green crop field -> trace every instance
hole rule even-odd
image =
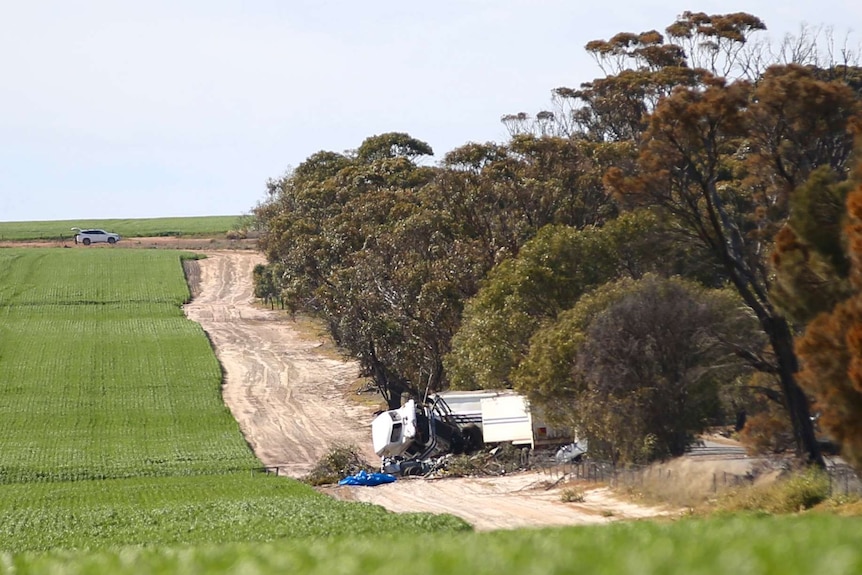
[[[647,522],[621,523],[604,526],[457,534],[402,534],[365,532],[354,536],[320,537],[309,540],[217,545],[143,547],[89,552],[55,552],[43,554],[21,554],[0,558],[0,573],[278,573],[391,575],[398,572],[413,575],[452,574],[489,575],[566,575],[576,573],[607,575],[715,575],[738,574],[767,575],[855,575],[862,572],[861,520],[824,516],[776,518],[741,517],[659,523]]]
[[[123,237],[186,236],[212,236],[223,235],[229,231],[242,227],[243,216],[202,216],[200,217],[181,217],[138,219],[94,219],[20,222],[0,222],[0,241],[49,240],[61,240],[74,238],[72,227],[105,229],[119,234]]]
[[[383,531],[463,530],[468,526],[458,519],[420,514],[396,516],[374,506],[337,502],[291,480],[266,476],[254,471],[260,464],[250,451],[220,395],[221,370],[201,326],[184,318],[180,305],[190,297],[181,266],[182,253],[171,250],[78,250],[17,248],[0,250],[0,551],[13,552],[168,543],[255,541],[352,533],[371,523]]]
[[[178,254],[154,250],[22,250],[0,251],[0,382],[0,483],[42,480],[107,478],[252,469],[257,464],[220,397],[221,371],[200,326],[184,318],[180,305],[189,297]]]
[[[389,513],[377,506],[337,501],[291,479],[263,475],[220,397],[221,372],[202,328],[184,318],[180,305],[190,296],[180,266],[184,254],[170,250],[84,250],[0,248],[0,574],[53,573],[362,573],[459,573],[504,575],[584,573],[697,574],[752,573],[848,575],[862,573],[862,519],[812,514],[784,517],[740,516],[611,524],[607,526],[473,533],[463,521],[450,516]]]
[[[115,546],[196,544],[238,542],[261,542],[286,539],[341,536],[365,532],[371,525],[378,534],[469,530],[464,522],[454,517],[423,514],[392,514],[377,506],[339,501],[314,491],[311,487],[289,479],[255,472],[181,477],[146,477],[131,479],[20,484],[0,487],[0,539],[4,550],[45,552],[53,548],[103,548]]]

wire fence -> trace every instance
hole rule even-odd
[[[497,458],[490,454],[475,456],[468,462],[462,462],[462,466],[469,462],[469,467],[462,470],[466,474],[473,472],[489,475],[503,475],[528,470],[538,471],[554,481],[566,478],[587,483],[604,484],[615,487],[639,489],[657,485],[672,489],[679,485],[690,486],[694,481],[692,472],[668,465],[657,464],[647,465],[617,465],[612,462],[584,458],[578,461],[559,462],[552,453],[532,452],[528,450],[517,450],[513,456]],[[751,470],[741,473],[723,470],[715,470],[697,475],[697,490],[716,494],[724,490],[754,484],[758,474]],[[862,495],[862,478],[847,464],[830,462],[826,469],[829,479],[830,496]],[[719,455],[709,458],[701,453],[695,453],[690,456],[691,461],[701,462],[709,459],[720,467],[722,461],[745,460],[744,456],[724,458]],[[289,466],[267,466],[255,469],[251,472],[288,476]],[[773,462],[779,469],[781,462]]]
[[[684,471],[660,464],[646,465],[617,465],[611,462],[586,459],[576,462],[560,463],[552,457],[534,456],[531,461],[531,467],[555,480],[565,477],[581,482],[605,484],[614,487],[640,488],[663,483],[670,486],[692,482],[690,470]],[[701,489],[715,493],[730,488],[753,485],[757,477],[756,473],[749,471],[742,473],[720,470],[716,470],[700,475]],[[829,478],[830,495],[862,495],[862,478],[847,464],[834,464],[827,467],[826,472]]]
[[[832,465],[827,469],[830,481],[830,494],[834,496],[837,495],[862,495],[862,478],[849,466],[845,464]]]

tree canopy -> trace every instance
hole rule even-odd
[[[819,424],[843,446],[843,454],[857,470],[862,471],[862,342],[862,247],[862,182],[862,161],[854,189],[851,184],[837,185],[827,177],[812,178],[800,200],[800,210],[782,231],[778,248],[773,256],[781,285],[781,305],[806,325],[804,335],[796,341],[796,348],[803,365],[799,377],[801,385],[813,396]],[[823,198],[818,202],[812,202],[812,197]]]
[[[318,152],[282,178],[269,183],[270,198],[255,210],[264,232],[259,244],[280,276],[280,293],[289,308],[323,316],[335,341],[359,359],[364,374],[372,378],[390,405],[397,408],[404,393],[415,396],[448,387],[442,363],[459,325],[464,302],[477,291],[479,282],[497,262],[515,253],[545,225],[585,226],[614,215],[612,203],[601,191],[601,160],[567,139],[546,140],[524,135],[506,146],[470,144],[448,153],[442,167],[429,168],[418,165],[413,159],[432,150],[428,145],[405,134],[397,133],[368,137],[354,153]],[[265,273],[258,269],[263,294]]]
[[[823,60],[816,36],[799,35],[773,47],[757,38],[766,24],[753,15],[685,12],[662,31],[625,32],[585,45],[604,75],[551,93],[554,110],[504,115],[509,141],[466,144],[446,153],[435,167],[417,163],[434,152],[428,144],[400,131],[371,136],[347,153],[319,151],[286,175],[268,183],[269,197],[254,211],[263,229],[260,245],[270,263],[256,272],[261,297],[280,297],[289,309],[320,315],[336,341],[357,358],[392,408],[404,397],[446,388],[515,387],[605,442],[611,455],[633,460],[679,453],[709,417],[720,417],[715,398],[747,369],[759,371],[766,384],[753,386],[779,402],[793,432],[796,449],[811,462],[823,464],[811,418],[811,392],[826,422],[843,420],[825,407],[827,393],[810,383],[827,339],[853,335],[855,248],[847,243],[854,211],[844,205],[850,191],[854,125],[862,114],[862,71],[847,51],[842,62]],[[836,365],[852,365],[849,344],[830,344],[842,358]],[[647,414],[625,429],[624,413]],[[852,368],[833,372],[852,382]],[[795,341],[809,321],[804,341],[814,345]],[[588,404],[595,419],[580,417]],[[806,358],[801,376],[797,352]],[[823,313],[833,316],[827,331]]]

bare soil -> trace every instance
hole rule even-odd
[[[184,308],[188,317],[200,323],[209,336],[224,371],[223,397],[255,454],[265,467],[278,467],[280,473],[295,477],[307,474],[318,460],[335,444],[350,444],[366,448],[364,454],[368,460],[374,455],[370,445],[370,410],[345,398],[351,383],[358,378],[358,366],[350,362],[328,357],[320,350],[327,342],[303,337],[286,313],[257,306],[253,298],[252,268],[263,261],[262,255],[246,251],[207,252],[207,259],[197,261],[200,268],[199,294]]]
[[[351,399],[358,376],[358,364],[334,356],[326,338],[312,337],[283,311],[266,309],[253,301],[252,268],[265,260],[257,253],[246,251],[206,251],[207,259],[200,260],[199,285],[195,286],[196,297],[185,307],[188,317],[200,323],[210,337],[225,374],[223,397],[251,447],[264,466],[278,467],[280,473],[298,478],[308,473],[314,465],[335,443],[356,445],[368,461],[378,461],[371,447],[370,424],[374,408]],[[533,472],[490,478],[405,479],[377,487],[330,486],[320,490],[336,498],[375,503],[395,512],[422,511],[459,515],[479,530],[597,523],[670,514],[671,510],[633,504],[614,497],[606,487],[580,486],[583,502],[562,502],[563,488],[573,488],[540,473]]]

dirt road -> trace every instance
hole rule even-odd
[[[358,375],[357,364],[328,357],[322,353],[323,342],[301,336],[290,319],[281,312],[265,310],[253,304],[252,269],[263,257],[248,251],[207,252],[208,258],[200,261],[200,292],[186,308],[187,316],[200,323],[209,335],[225,372],[224,398],[254,452],[265,466],[277,466],[293,478],[303,476],[334,442],[351,443],[363,449],[367,461],[377,461],[370,444],[371,410],[347,399],[348,388]],[[562,486],[554,485],[551,477],[530,473],[494,478],[410,479],[376,487],[333,487],[323,490],[337,498],[375,503],[397,512],[422,511],[454,514],[464,518],[478,529],[488,529],[602,523],[620,519],[652,516],[667,513],[660,509],[643,507],[615,499],[605,488],[586,489],[583,503],[564,503],[561,499]]]
[[[225,374],[223,396],[251,447],[264,466],[279,466],[282,472],[294,477],[305,475],[317,460],[336,442],[367,447],[366,458],[370,460],[374,455],[369,444],[370,430],[370,410],[345,400],[348,385],[358,377],[358,366],[349,362],[327,358],[317,351],[322,342],[302,338],[282,312],[263,309],[254,305],[252,278],[252,268],[264,259],[253,252],[243,251],[208,253],[207,259],[199,260],[200,272],[199,294],[185,307],[188,318],[200,323],[211,339]]]

